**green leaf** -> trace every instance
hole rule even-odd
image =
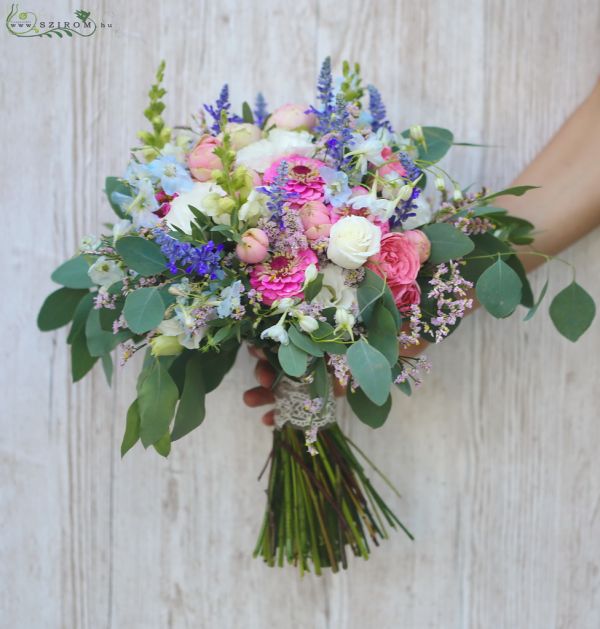
[[[386,285],[384,279],[369,269],[365,269],[365,275],[363,280],[357,290],[357,295],[359,307],[359,313],[363,320],[368,324],[375,304],[378,300],[384,296]]]
[[[390,289],[386,283],[384,290],[383,298],[382,302],[383,304],[391,314],[393,318],[396,325],[396,329],[400,330],[402,322],[401,314],[399,312]]]
[[[142,334],[155,328],[161,323],[166,308],[163,300],[157,288],[149,287],[144,287],[128,294],[125,302],[124,311],[124,315],[129,328],[136,334]]]
[[[540,305],[546,294],[549,283],[547,279],[543,287],[537,300],[527,313],[523,320],[526,321],[530,320],[536,313]]]
[[[156,442],[152,445],[157,453],[166,458],[170,454],[171,448],[171,437],[168,432]]]
[[[300,377],[306,372],[308,361],[308,354],[292,343],[286,345],[281,344],[278,351],[278,356],[279,362],[284,372],[288,375],[294,377]]]
[[[505,243],[489,233],[483,234],[473,235],[471,238],[475,245],[475,247],[471,253],[465,257],[466,264],[462,267],[461,272],[462,276],[469,281],[475,283],[482,273],[494,263],[498,257],[497,253],[508,254],[513,250]],[[503,259],[510,257],[502,255]]]
[[[530,283],[525,270],[521,261],[516,255],[505,258],[505,261],[518,275],[522,285],[522,288],[520,304],[527,308],[531,308],[534,302],[534,298]]]
[[[71,343],[71,366],[73,383],[79,381],[91,370],[98,358],[91,355],[88,349],[86,340],[85,329],[82,325],[73,337]]]
[[[433,163],[437,162],[443,158],[451,147],[453,143],[454,139],[452,132],[444,128],[423,126],[422,129],[426,146],[419,144],[418,149],[419,154],[418,159],[424,162]],[[401,133],[405,137],[409,137],[409,129]]]
[[[483,203],[498,197],[507,195],[516,196],[521,196],[529,190],[539,188],[539,186],[523,185],[525,186],[519,186],[513,187],[498,191],[479,200],[480,203]]]
[[[72,289],[63,287],[52,293],[46,298],[42,306],[38,315],[37,322],[38,328],[42,331],[50,331],[62,327],[71,321],[79,303],[82,299],[89,291],[82,289]]]
[[[349,367],[353,376],[368,398],[377,405],[383,405],[388,398],[391,381],[391,371],[389,363],[385,356],[378,350],[370,345],[366,340],[360,339],[348,348],[346,355]]]
[[[108,385],[111,386],[112,384],[113,371],[114,369],[112,357],[110,354],[104,354],[101,358],[102,365],[106,380]]]
[[[100,317],[100,324],[102,329],[111,333],[113,329],[113,324],[120,316],[123,310],[124,302],[124,297],[116,300],[114,308],[103,308],[99,309]]]
[[[435,223],[421,228],[431,243],[431,254],[428,261],[432,264],[436,265],[451,260],[455,260],[463,257],[472,251],[474,247],[473,241],[463,233],[451,225],[444,223]]]
[[[378,302],[375,307],[368,326],[368,335],[369,343],[384,355],[392,368],[398,362],[399,348],[397,337],[397,327],[393,316],[385,306]]]
[[[160,360],[155,359],[151,364],[145,375],[143,371],[140,376],[141,380],[138,384],[138,405],[140,413],[140,437],[144,447],[154,444],[168,431],[171,419],[179,396],[177,387],[167,370]]]
[[[202,363],[207,360],[205,355],[195,352],[193,356],[188,360],[186,365],[183,392],[176,414],[173,429],[170,437],[174,441],[184,436],[199,426],[205,418],[205,388],[202,376]]]
[[[250,107],[248,103],[244,101],[242,105],[242,116],[243,120],[247,123],[254,124],[254,118],[251,107]]]
[[[290,341],[297,347],[309,354],[316,357],[322,357],[324,353],[319,344],[314,341],[307,335],[302,332],[294,326],[290,326],[288,330]]]
[[[310,302],[318,295],[321,290],[323,286],[323,280],[324,276],[323,273],[318,273],[315,279],[307,285],[303,292],[305,301]]]
[[[500,258],[482,274],[476,284],[476,296],[481,303],[495,318],[505,318],[512,314],[521,300],[522,284],[520,279],[516,272],[502,260]]]
[[[332,338],[334,335],[334,329],[329,323],[321,321],[317,330],[313,333],[313,337],[318,340],[324,340],[322,339]]]
[[[105,191],[109,204],[117,216],[122,219],[127,217],[126,213],[121,208],[112,197],[114,192],[129,196],[134,196],[132,193],[131,188],[124,182],[115,177],[107,177],[105,180]]]
[[[400,364],[396,364],[392,369],[392,378],[396,387],[406,395],[410,397],[412,394],[412,388],[410,382],[408,378],[400,383],[395,382],[397,376],[399,376],[403,369]]]
[[[100,324],[100,311],[96,309],[90,309],[85,326],[85,333],[88,350],[91,356],[99,357],[112,351],[124,337],[123,333],[116,334],[103,330]]]
[[[221,347],[220,351],[210,351],[205,354],[206,358],[203,362],[201,367],[202,373],[202,378],[205,386],[206,394],[208,394],[219,386],[225,376],[230,370],[234,364],[240,344],[236,342],[229,347]],[[233,341],[228,341],[228,344]]]
[[[53,281],[66,287],[74,289],[83,289],[92,287],[93,283],[89,277],[88,270],[90,266],[84,256],[77,256],[67,261],[61,265],[52,273],[51,278]]]
[[[325,401],[328,399],[330,390],[330,376],[326,365],[325,358],[319,358],[315,360],[314,367],[312,372],[313,376],[313,380],[309,386],[310,393],[312,398],[319,397]]]
[[[159,274],[166,270],[166,260],[157,244],[141,237],[129,236],[118,239],[116,246],[117,253],[123,258],[126,265],[141,275],[147,277]]]
[[[380,428],[385,422],[391,409],[392,401],[388,391],[387,398],[382,405],[374,404],[360,387],[356,391],[352,392],[350,387],[347,388],[347,399],[351,408],[360,421],[373,428]]]
[[[93,306],[94,298],[94,293],[88,292],[80,301],[77,306],[73,317],[73,321],[67,339],[67,343],[71,344],[78,334],[85,331],[85,327],[88,315]]]
[[[569,340],[573,342],[577,341],[580,337],[590,326],[595,316],[596,310],[595,303],[591,296],[577,283],[574,281],[557,294],[552,301],[549,309],[551,318],[555,326],[559,333]]]
[[[121,445],[121,455],[122,457],[138,442],[140,435],[140,416],[137,398],[130,406],[127,412],[126,425],[125,431]]]

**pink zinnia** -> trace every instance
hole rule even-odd
[[[305,270],[311,264],[317,264],[318,259],[315,253],[309,249],[300,250],[296,255],[288,254],[277,254],[266,261],[253,267],[250,273],[250,285],[262,294],[262,301],[267,305],[272,305],[274,301],[287,297],[301,297],[302,289],[305,278]]]
[[[267,170],[264,174],[263,180],[265,184],[269,184],[273,182],[277,175],[277,170],[281,162],[284,161],[288,164],[288,180],[285,187],[286,190],[294,194],[288,203],[293,208],[298,209],[308,202],[313,201],[319,201],[323,199],[325,183],[320,174],[319,169],[326,164],[318,160],[298,155],[290,155],[282,158],[274,162]]]

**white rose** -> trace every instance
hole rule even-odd
[[[402,228],[405,230],[412,230],[417,228],[430,222],[432,218],[432,210],[429,203],[421,193],[417,199],[413,201],[414,208],[411,211],[415,212],[415,216],[411,216],[402,223]]]
[[[206,196],[211,193],[216,193],[222,196],[226,194],[219,185],[210,182],[198,182],[187,192],[182,193],[171,202],[171,208],[165,219],[167,224],[171,227],[176,227],[188,234],[191,234],[191,224],[195,217],[188,206],[190,205],[207,214],[208,214],[203,206],[203,202]]]
[[[269,133],[267,138],[251,144],[239,150],[236,157],[237,165],[243,165],[258,172],[265,172],[273,162],[282,157],[292,154],[307,156],[313,156],[315,148],[311,134],[305,131],[290,131],[282,129],[273,129]]]
[[[334,264],[330,264],[322,269],[323,277],[323,283],[322,288],[313,301],[320,304],[324,308],[334,307],[351,310],[357,303],[356,289],[346,285],[344,279],[344,274],[342,269]]]
[[[351,269],[356,269],[360,267],[372,256],[377,254],[380,250],[381,233],[378,227],[362,216],[348,216],[341,219],[331,227],[327,256],[330,260],[342,268]]]

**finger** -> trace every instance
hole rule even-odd
[[[256,365],[254,373],[257,380],[261,386],[269,390],[273,385],[276,379],[276,375],[275,371],[272,367],[267,361],[263,360],[259,360]]]
[[[248,345],[248,350],[250,354],[254,357],[259,359],[266,360],[266,356],[263,351],[263,350],[252,345]]]
[[[333,385],[334,393],[335,397],[341,397],[345,395],[346,391],[346,387],[344,387],[334,376],[333,381]]]
[[[273,426],[275,422],[274,417],[275,410],[271,410],[263,415],[262,420],[261,420],[264,425],[269,426]]]
[[[250,407],[256,407],[269,404],[273,404],[275,400],[273,393],[271,390],[259,386],[244,392],[243,399],[245,404]]]

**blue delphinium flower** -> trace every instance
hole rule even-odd
[[[221,301],[217,307],[217,314],[219,318],[225,318],[231,316],[232,312],[239,307],[241,303],[240,299],[241,295],[244,291],[244,285],[240,280],[236,280],[233,284],[224,288],[221,292]]]
[[[400,205],[395,209],[395,213],[390,220],[390,225],[392,228],[400,225],[409,218],[416,215],[415,211],[416,207],[414,203],[421,193],[421,189],[415,185],[412,188],[412,195],[406,200],[402,201]],[[414,183],[423,175],[422,171],[406,153],[400,152],[398,155],[398,159],[406,171],[405,179],[407,179]]]
[[[262,93],[259,92],[256,97],[255,104],[254,114],[255,124],[261,128],[262,128],[266,120],[270,114],[268,113],[266,101]]]
[[[214,135],[218,135],[221,130],[221,121],[222,113],[225,112],[228,122],[243,122],[243,119],[234,114],[230,113],[231,104],[229,101],[229,89],[227,84],[224,84],[221,90],[219,97],[214,105],[204,104],[203,107],[206,112],[212,117],[214,121],[210,128]]]
[[[380,128],[385,128],[392,134],[393,130],[389,122],[386,117],[386,109],[380,94],[378,90],[372,85],[367,86],[369,97],[369,108],[372,118],[372,128],[375,133]]]
[[[198,247],[186,242],[181,242],[158,229],[154,231],[156,241],[159,245],[163,254],[167,259],[167,269],[174,274],[181,271],[187,274],[194,274],[208,277],[212,279],[220,279],[223,275],[221,268],[221,254],[223,250],[223,244],[216,245],[212,240]]]
[[[311,106],[309,111],[315,114],[317,118],[317,123],[314,130],[318,135],[323,135],[329,131],[331,118],[334,110],[334,100],[333,83],[330,57],[326,57],[322,65],[317,84],[317,99],[320,103],[320,108]]]
[[[345,157],[344,153],[345,149],[353,139],[352,130],[350,126],[350,119],[345,100],[342,94],[338,94],[336,98],[334,110],[330,118],[329,126],[326,132],[332,136],[326,141],[327,150],[327,154],[334,166],[339,169],[343,169],[348,165],[348,161]]]
[[[285,186],[288,179],[288,172],[289,168],[286,161],[282,160],[278,166],[276,176],[272,183],[268,186],[257,188],[258,191],[270,197],[266,204],[271,215],[270,218],[276,221],[278,225],[282,228],[284,227],[283,212],[284,214],[284,205],[296,194],[288,190]]]
[[[194,186],[190,175],[183,165],[176,160],[174,156],[163,156],[154,160],[148,164],[148,170],[151,176],[160,182],[160,185],[166,194],[172,195],[178,192],[184,192],[188,191]]]
[[[325,193],[324,197],[325,201],[335,207],[340,207],[347,202],[351,195],[351,190],[348,184],[348,176],[343,171],[339,171],[328,167],[321,167],[319,170],[321,176],[325,182]]]

